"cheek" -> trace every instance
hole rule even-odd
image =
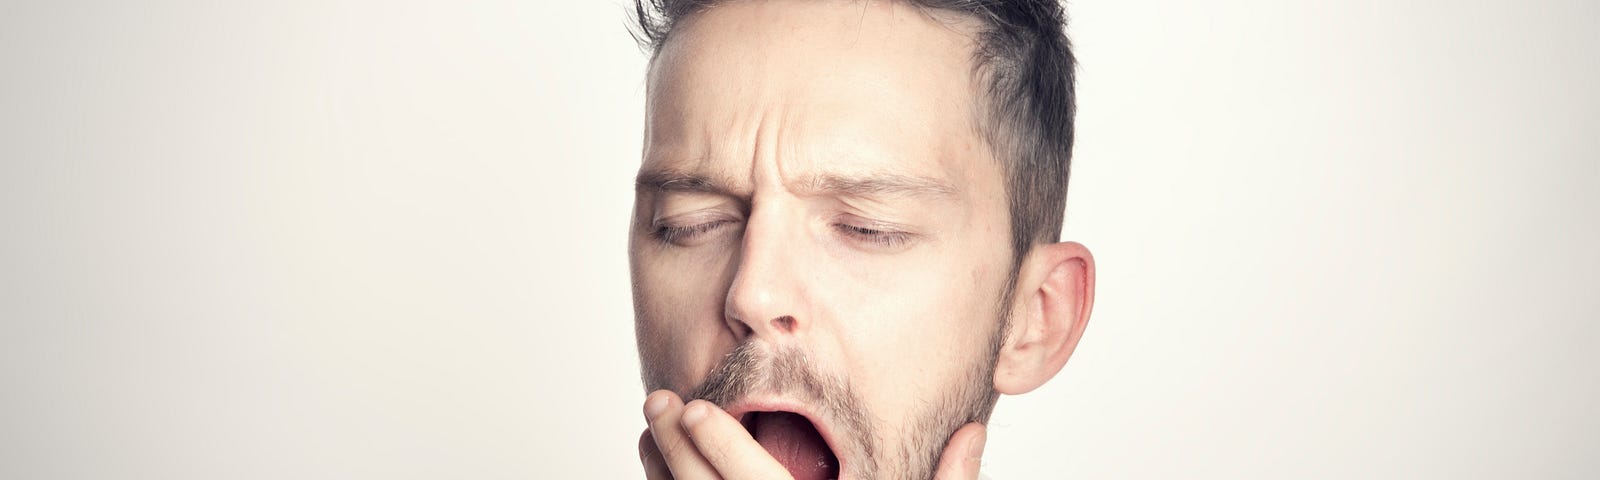
[[[727,285],[718,271],[725,261],[701,259],[690,261],[666,255],[635,250],[633,269],[636,333],[647,389],[669,388],[681,393],[699,382],[722,352],[732,348],[731,337],[723,323],[723,308]]]
[[[994,260],[985,258],[984,265],[974,267],[970,256],[958,264],[951,261],[955,256],[944,256],[944,263],[918,262],[918,269],[903,265],[890,280],[855,287],[865,294],[848,297],[860,306],[846,318],[857,319],[840,325],[845,351],[850,352],[849,365],[851,380],[878,416],[895,428],[909,421],[911,413],[923,410],[929,400],[948,396],[958,382],[971,382],[974,362],[989,362],[989,342],[999,320],[999,297],[1005,278]]]

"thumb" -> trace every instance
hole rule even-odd
[[[934,476],[935,480],[972,480],[978,478],[981,460],[986,442],[986,425],[974,422],[965,425],[956,431],[951,437],[943,453],[937,470]]]

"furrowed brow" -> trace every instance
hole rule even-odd
[[[813,177],[804,182],[802,190],[817,194],[831,194],[860,197],[934,197],[941,198],[954,196],[959,190],[948,183],[933,178],[890,174],[875,174],[863,176],[850,176],[827,174]]]

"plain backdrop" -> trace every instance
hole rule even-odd
[[[6,2],[0,10],[0,478],[16,479],[479,478],[638,478],[635,442],[643,426],[624,242],[641,139],[644,58],[624,29],[631,6],[620,1],[334,1]],[[1099,258],[1099,297],[1087,337],[1060,377],[1034,393],[1003,399],[993,420],[985,471],[994,478],[1600,478],[1600,28],[1600,3],[1351,0],[1342,2],[1077,0],[1069,5],[1080,68],[1078,138],[1065,237],[1088,244]]]

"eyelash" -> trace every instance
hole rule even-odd
[[[833,226],[842,233],[849,237],[875,244],[879,246],[892,248],[903,245],[909,240],[910,234],[905,232],[893,231],[863,227],[842,223],[838,223]]]
[[[719,220],[710,222],[688,226],[658,225],[651,235],[662,243],[673,244],[691,240],[731,222],[730,220]]]

